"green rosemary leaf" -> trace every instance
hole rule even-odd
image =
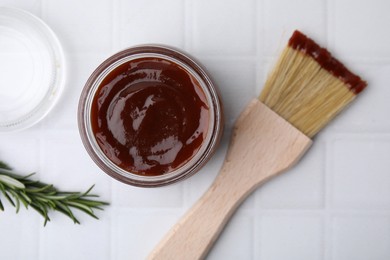
[[[6,185],[16,188],[20,189],[24,189],[25,187],[25,185],[19,181],[14,178],[10,177],[6,175],[0,174],[0,182],[1,182]]]
[[[44,188],[42,187],[51,186],[49,185],[48,184],[37,181],[29,180],[31,179],[25,179],[27,180],[23,180],[24,184],[30,188]]]
[[[94,183],[83,195],[83,196],[87,196],[94,187],[95,185]]]
[[[14,202],[12,200],[9,196],[4,185],[0,182],[0,189],[2,193],[13,206],[15,206]]]
[[[26,202],[26,204],[32,203],[31,202],[31,198],[27,196],[25,192],[20,192],[20,199]],[[27,206],[26,207],[27,209]]]
[[[29,205],[34,209],[41,215],[42,215],[42,217],[46,218],[44,213],[41,209],[41,208],[37,206],[37,205],[32,203],[32,204]]]
[[[49,200],[48,203],[48,205],[51,209],[56,210],[56,204],[51,200]]]
[[[65,194],[66,196],[66,200],[72,201],[77,199],[81,197],[83,195],[80,193],[75,193],[73,194]]]
[[[81,203],[90,207],[95,207],[100,206],[107,205],[107,203],[97,201],[93,201],[84,199],[78,199],[74,201],[77,202]]]
[[[79,198],[79,194],[65,194],[61,192],[57,192],[53,194],[49,194],[45,195],[45,198],[48,198],[52,200],[61,201],[72,201],[78,198]]]
[[[33,173],[23,176],[22,179],[27,179],[36,174],[35,173],[34,171]]]
[[[20,200],[16,199],[16,213],[18,213],[20,208]]]
[[[13,190],[12,190],[7,191],[11,194],[14,199],[15,202],[16,200],[16,204],[14,204],[14,205],[16,209],[16,213],[18,213],[20,208],[20,199],[19,201],[17,193]]]
[[[86,197],[90,197],[91,198],[96,197],[100,197],[98,195],[90,194],[84,196]]]
[[[12,169],[5,163],[1,161],[0,162],[0,168],[10,170]]]
[[[80,224],[79,220],[75,217],[71,208],[75,208],[78,209],[94,218],[99,219],[94,213],[92,209],[103,210],[103,206],[110,205],[107,202],[96,200],[98,196],[90,193],[95,185],[92,185],[86,192],[78,192],[58,191],[53,185],[30,179],[30,178],[34,173],[24,176],[18,174],[12,171],[10,167],[0,161],[0,193],[9,201],[11,205],[15,207],[17,212],[20,210],[20,205],[23,204],[27,210],[29,206],[39,213],[44,219],[44,227],[50,220],[49,215],[49,211],[57,211],[71,218],[75,224]],[[4,206],[0,199],[0,210],[4,210]]]
[[[81,203],[76,202],[72,201],[69,201],[67,204],[70,206],[77,208],[87,213],[93,214],[93,212],[91,208]]]
[[[8,193],[8,191],[6,191],[3,193],[4,195],[10,203],[11,205],[15,207],[16,206],[14,202],[11,198]]]
[[[45,203],[46,204],[49,200],[43,197],[37,195],[36,197],[36,201],[40,202],[41,203]]]
[[[28,189],[26,187],[25,191],[31,193],[38,193],[46,191],[48,191],[54,186],[52,185],[46,185],[46,186],[34,188]]]
[[[44,215],[45,219],[49,219],[48,214],[48,208],[47,210],[48,206],[46,204],[38,203],[37,204],[37,205],[41,210]],[[47,222],[46,220],[45,223]]]
[[[58,206],[58,210],[62,212],[63,214],[67,215],[73,220],[75,224],[79,224],[80,223],[77,219],[73,214],[69,207],[61,202],[59,201],[55,201],[56,205]]]
[[[31,199],[22,193],[20,194],[21,196],[19,198],[22,203],[25,207],[27,210],[28,208],[29,203],[31,203]]]

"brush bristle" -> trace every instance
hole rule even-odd
[[[351,102],[367,85],[360,77],[352,73],[340,62],[331,56],[329,52],[298,31],[295,31],[289,42],[288,46],[284,49],[276,65],[267,80],[259,99],[266,105],[306,135],[311,138],[317,133]]]

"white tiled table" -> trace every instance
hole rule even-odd
[[[258,0],[153,0],[141,1],[119,0],[34,0],[0,0],[0,5],[11,5],[25,9],[39,16],[52,27],[63,43],[69,66],[68,80],[64,94],[56,107],[42,122],[28,130],[14,134],[0,135],[0,157],[22,172],[38,171],[37,177],[46,182],[52,182],[62,189],[83,190],[96,183],[95,192],[112,203],[104,212],[98,212],[99,222],[79,213],[83,225],[75,225],[61,214],[52,214],[52,221],[44,229],[42,219],[35,212],[23,210],[17,215],[9,205],[4,213],[0,213],[0,259],[143,259],[164,234],[209,186],[217,173],[225,153],[230,130],[234,120],[246,103],[260,92],[270,67],[293,30],[299,28],[327,47],[338,57],[369,82],[369,87],[354,104],[320,134],[310,152],[295,169],[265,185],[251,196],[236,213],[209,255],[209,259],[311,259],[342,260],[349,259],[390,260],[390,14],[390,2],[386,0]],[[107,57],[119,50],[139,43],[163,43],[182,48],[198,58],[210,72],[219,86],[226,109],[226,131],[225,138],[217,153],[199,174],[179,184],[157,189],[143,189],[127,186],[109,178],[96,167],[86,153],[79,138],[76,121],[77,101],[84,83],[95,67]]]

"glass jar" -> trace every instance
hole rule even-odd
[[[103,62],[92,74],[86,83],[80,98],[78,112],[78,122],[80,134],[84,145],[91,158],[103,171],[112,177],[124,183],[141,187],[157,187],[171,184],[184,179],[196,173],[211,157],[214,153],[218,145],[222,135],[223,129],[223,119],[222,106],[217,89],[204,69],[191,57],[176,49],[170,47],[157,45],[143,45],[127,49],[113,55]],[[91,117],[92,103],[100,85],[108,74],[120,66],[128,62],[143,58],[154,58],[166,60],[184,69],[191,77],[195,78],[205,95],[209,109],[209,115],[208,130],[206,136],[203,140],[198,151],[187,161],[179,167],[173,170],[163,174],[155,176],[150,176],[132,172],[122,168],[108,158],[99,145],[97,141],[92,128]]]

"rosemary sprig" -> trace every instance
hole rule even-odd
[[[53,185],[44,183],[39,181],[31,180],[30,178],[34,173],[29,175],[23,176],[14,173],[8,165],[0,161],[0,210],[4,212],[4,207],[1,198],[2,194],[16,209],[16,213],[19,213],[21,203],[23,204],[27,210],[29,206],[37,211],[44,219],[44,224],[45,226],[50,219],[48,214],[50,210],[59,211],[72,219],[75,224],[80,224],[79,220],[74,216],[72,209],[76,208],[84,212],[94,218],[98,219],[93,210],[96,209],[103,210],[102,206],[109,205],[107,202],[100,201],[93,199],[99,196],[90,193],[94,185],[89,188],[86,192],[65,192],[57,190]]]

